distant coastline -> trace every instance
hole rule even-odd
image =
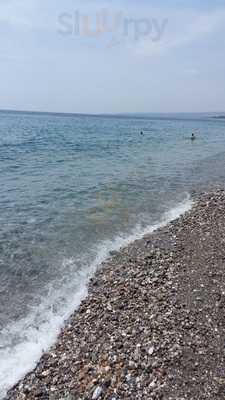
[[[197,120],[220,119],[225,119],[225,114],[217,112],[160,112],[134,112],[102,113],[62,112],[52,111],[30,110],[2,109],[0,109],[0,114],[15,114],[38,115],[44,115],[48,116],[78,118],[84,117],[103,118],[107,118],[136,119],[143,120],[147,119],[158,120]]]
[[[214,119],[225,119],[225,115],[219,115],[217,116],[213,116]]]

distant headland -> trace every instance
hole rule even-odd
[[[225,119],[225,115],[216,115],[218,116],[213,116],[213,118],[218,119]]]

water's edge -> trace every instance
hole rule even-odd
[[[0,389],[0,399],[4,399],[8,390],[24,377],[28,373],[34,369],[43,353],[48,351],[51,346],[55,343],[61,330],[65,325],[69,317],[78,309],[81,302],[88,294],[88,283],[91,277],[93,277],[98,267],[109,258],[112,251],[118,251],[147,235],[175,220],[192,208],[193,201],[188,194],[187,198],[162,216],[161,220],[156,224],[147,227],[143,230],[140,226],[136,226],[128,236],[118,236],[112,241],[106,241],[99,249],[98,254],[89,271],[83,274],[80,281],[79,289],[70,300],[70,304],[62,316],[54,315],[54,311],[52,310],[51,326],[48,325],[48,321],[36,332],[29,327],[27,333],[27,342],[19,344],[14,350],[14,354],[11,354],[10,363],[5,363],[0,379],[2,386]],[[26,321],[20,321],[20,323],[26,325]],[[4,364],[4,353],[3,355],[2,361]],[[5,355],[8,360],[8,353]],[[17,367],[15,370],[15,364]]]

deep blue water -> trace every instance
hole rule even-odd
[[[47,348],[54,340],[59,328],[86,293],[85,284],[90,274],[111,250],[139,235],[164,218],[166,212],[186,202],[191,191],[212,183],[223,182],[225,175],[225,120],[217,120],[206,115],[134,116],[90,116],[0,112],[0,182],[1,186],[0,207],[0,399],[5,390],[33,366],[40,355],[41,350]],[[197,133],[197,140],[191,143],[190,136],[193,131]]]

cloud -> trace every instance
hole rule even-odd
[[[37,0],[0,0],[0,25],[5,24],[12,28],[17,29],[17,28],[28,29],[32,28],[33,24],[35,20]]]
[[[141,41],[137,45],[135,51],[139,54],[149,56],[166,54],[171,50],[184,47],[203,39],[207,36],[217,32],[224,28],[225,24],[225,9],[221,10],[217,10],[213,13],[207,14],[192,15],[178,14],[175,19],[172,15],[168,19],[168,23],[164,34],[159,42],[152,42],[149,38]]]
[[[198,77],[200,75],[200,71],[196,68],[188,68],[184,70],[184,74],[190,77]]]

